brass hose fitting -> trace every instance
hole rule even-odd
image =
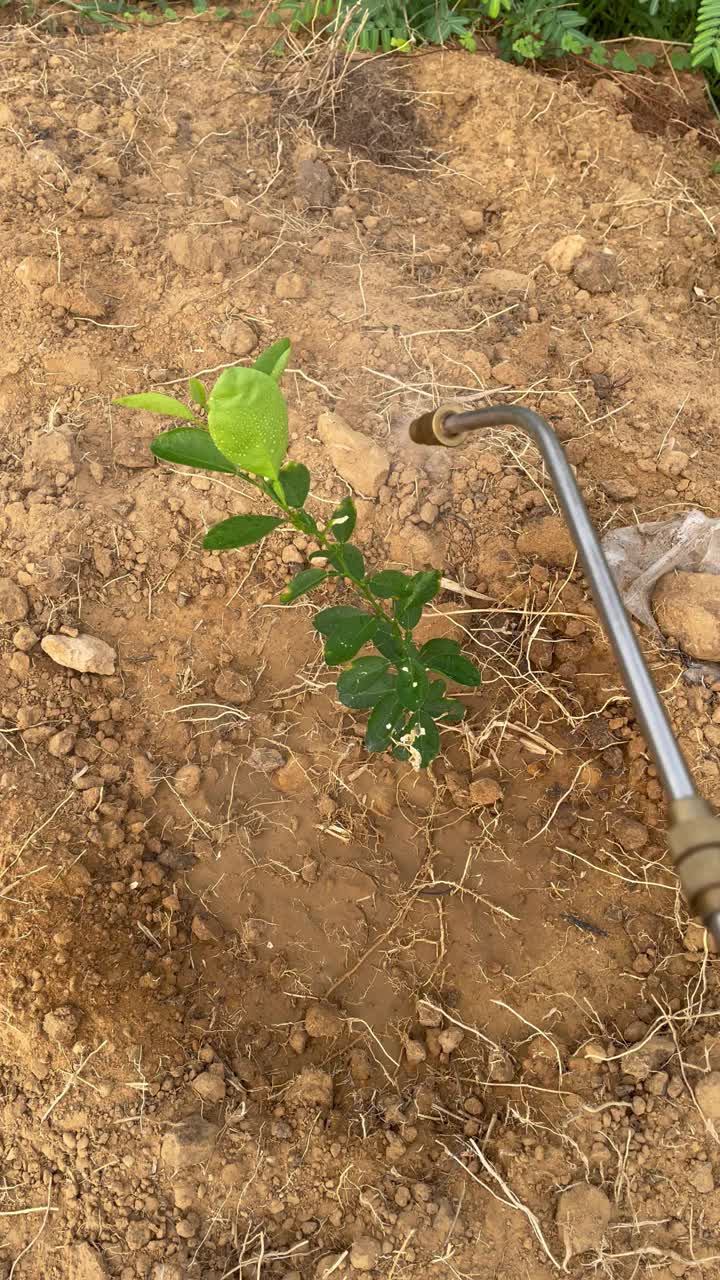
[[[631,697],[638,722],[652,753],[669,800],[670,822],[668,841],[673,862],[691,911],[702,918],[720,950],[720,820],[698,794],[614,580],[570,466],[556,434],[542,415],[518,405],[498,405],[469,411],[457,404],[447,404],[426,412],[411,423],[408,434],[417,445],[458,447],[468,432],[487,427],[513,426],[526,432],[535,442],[544,460],[602,620]]]

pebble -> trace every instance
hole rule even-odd
[[[458,215],[461,223],[464,228],[469,234],[474,235],[478,234],[483,230],[485,222],[484,212],[482,210],[471,208],[460,209]]]
[[[600,1253],[610,1220],[612,1207],[610,1201],[603,1191],[596,1187],[582,1183],[565,1190],[559,1197],[556,1218],[559,1231],[564,1246],[567,1259],[586,1252]]]
[[[602,294],[611,292],[615,288],[618,277],[618,263],[616,255],[609,248],[587,250],[578,258],[573,267],[573,279],[578,288],[590,294]]]
[[[696,1099],[701,1111],[706,1118],[715,1122],[720,1122],[720,1072],[712,1071],[699,1079],[694,1085]]]
[[[47,743],[47,748],[50,754],[59,758],[67,755],[73,750],[76,740],[76,734],[70,730],[66,729],[58,732],[50,737]]]
[[[176,1170],[190,1167],[205,1162],[212,1156],[219,1133],[218,1126],[198,1116],[193,1116],[173,1126],[164,1136],[161,1147],[161,1157],[164,1165]]]
[[[362,496],[376,497],[388,476],[390,467],[390,460],[386,451],[376,441],[353,429],[337,412],[324,412],[319,417],[317,427],[319,437],[325,445],[337,473]]]
[[[350,1257],[351,1266],[355,1271],[366,1272],[372,1271],[377,1265],[382,1253],[382,1247],[379,1241],[369,1235],[364,1235],[355,1240],[351,1246]]]
[[[583,254],[587,246],[587,242],[584,236],[574,233],[560,238],[545,252],[544,259],[546,265],[559,274],[569,274],[578,260]]]
[[[327,1109],[332,1107],[334,1095],[333,1079],[329,1072],[319,1069],[309,1067],[304,1069],[291,1081],[286,1094],[288,1101],[297,1105],[306,1106],[318,1106]]]
[[[192,921],[191,930],[193,935],[198,941],[205,942],[218,942],[224,937],[224,930],[220,922],[213,917],[205,916],[195,915]]]
[[[341,1034],[344,1025],[343,1020],[337,1010],[329,1005],[318,1003],[310,1005],[305,1016],[304,1025],[307,1035],[314,1039],[319,1038],[331,1038]]]
[[[439,1042],[441,1050],[448,1055],[460,1046],[464,1038],[464,1031],[456,1027],[449,1027],[439,1033]]]
[[[84,673],[92,673],[108,676],[115,675],[116,650],[102,640],[83,633],[74,637],[56,634],[44,636],[41,642],[41,648],[57,665]]]
[[[46,1013],[42,1023],[43,1030],[50,1040],[63,1045],[71,1045],[75,1039],[80,1020],[78,1012],[70,1006],[61,1006]]]
[[[612,829],[612,835],[625,851],[636,851],[646,846],[649,840],[649,831],[643,824],[632,818],[621,817],[615,823]]]
[[[202,1100],[211,1104],[219,1104],[225,1100],[226,1094],[226,1084],[222,1077],[210,1071],[206,1071],[195,1077],[192,1082],[192,1088]]]
[[[225,668],[217,677],[214,683],[214,691],[216,695],[222,702],[235,706],[241,706],[247,704],[252,699],[252,688],[249,682],[238,672],[230,668]]]
[[[14,647],[18,650],[25,653],[30,652],[37,643],[38,637],[36,633],[27,625],[23,625],[17,629],[12,638]]]
[[[621,477],[601,481],[601,486],[608,497],[615,501],[630,501],[637,497],[639,491],[637,486],[631,482]]]
[[[490,807],[502,802],[504,795],[503,789],[497,781],[489,778],[482,778],[470,783],[468,795],[472,807]]]
[[[441,1011],[431,1006],[427,1003],[423,1001],[419,1001],[417,1007],[417,1014],[418,1020],[422,1026],[432,1028],[438,1028],[442,1026],[442,1015]]]
[[[181,796],[186,797],[194,795],[199,789],[202,777],[200,768],[196,764],[188,763],[180,768],[175,774],[173,780],[174,787]]]
[[[245,322],[239,319],[228,321],[220,331],[218,339],[220,347],[229,354],[242,358],[251,354],[257,346],[257,336],[253,328]]]
[[[0,582],[0,623],[21,621],[26,618],[29,610],[29,605],[26,593],[8,577],[1,577]]]
[[[661,578],[653,591],[652,606],[656,621],[662,633],[675,639],[689,656],[702,661],[720,662],[720,575],[708,573],[695,573],[682,571],[668,574]]]
[[[304,299],[307,295],[307,285],[304,277],[297,273],[293,272],[288,272],[279,276],[275,285],[275,294],[278,299],[285,300],[299,300]]]
[[[418,1066],[427,1059],[427,1051],[424,1044],[417,1039],[408,1038],[405,1044],[405,1053],[407,1062],[411,1066]]]

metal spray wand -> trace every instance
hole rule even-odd
[[[636,717],[660,774],[669,801],[668,843],[677,874],[693,914],[700,916],[720,950],[720,819],[698,793],[643,655],[572,471],[557,436],[546,420],[534,411],[515,405],[501,405],[467,411],[456,405],[444,405],[413,420],[409,435],[416,444],[451,447],[463,444],[466,433],[483,428],[513,426],[526,432],[537,446],[545,462],[566,521],[574,541],[600,615],[633,702]]]

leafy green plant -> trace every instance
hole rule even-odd
[[[157,458],[167,462],[240,477],[268,500],[279,514],[248,514],[229,517],[208,529],[203,544],[206,549],[223,551],[255,544],[276,531],[293,529],[311,538],[316,545],[307,568],[299,570],[279,596],[288,605],[325,584],[343,584],[357,603],[337,603],[316,612],[312,624],[323,640],[325,660],[330,667],[343,667],[337,681],[338,698],[346,707],[370,711],[365,740],[369,752],[392,750],[395,757],[425,768],[440,750],[439,724],[458,722],[466,712],[463,703],[448,695],[446,680],[472,688],[480,685],[480,674],[453,639],[435,638],[421,644],[413,637],[426,605],[440,592],[440,572],[367,571],[361,550],[351,541],[358,515],[352,499],[346,496],[323,524],[306,508],[312,478],[304,464],[286,460],[288,445],[288,411],[279,383],[290,354],[290,341],[281,339],[261,354],[252,367],[230,367],[222,373],[209,393],[198,379],[190,379],[189,392],[193,407],[160,393],[150,392],[116,398],[115,405],[171,417],[186,424],[166,431],[154,438],[150,448]],[[370,645],[375,653],[361,653]]]
[[[691,54],[691,62],[694,67],[708,67],[713,69],[715,73],[720,75],[720,0],[701,0],[699,8]]]

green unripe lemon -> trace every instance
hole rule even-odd
[[[208,424],[210,434],[216,446],[227,459],[239,468],[267,479],[276,479],[288,446],[288,415],[286,402],[275,380],[259,370],[252,368],[231,368],[224,371],[215,384],[209,397]]]

